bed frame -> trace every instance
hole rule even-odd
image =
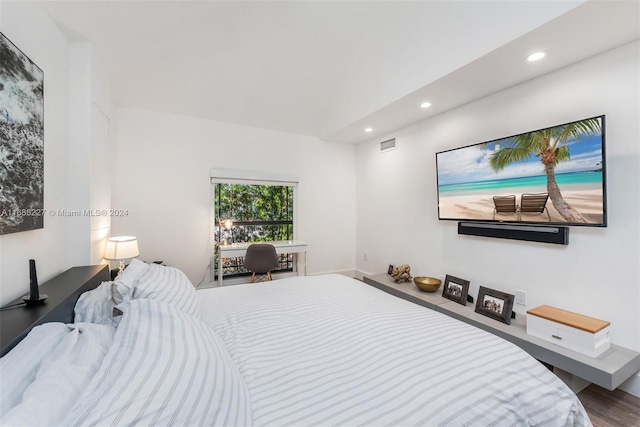
[[[0,357],[4,355],[19,343],[34,327],[47,322],[53,322],[72,323],[74,319],[74,306],[81,293],[97,288],[104,281],[109,281],[110,277],[108,265],[73,267],[48,281],[40,286],[40,293],[48,295],[48,299],[41,304],[33,305],[20,305],[8,308],[23,301],[21,297],[6,305],[0,312]]]

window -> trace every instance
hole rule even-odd
[[[294,240],[294,199],[297,185],[296,181],[266,179],[244,178],[224,176],[212,176],[213,221],[212,228],[213,239],[215,246],[226,243]],[[251,274],[243,268],[244,257],[223,259],[222,272],[224,279]],[[275,271],[294,271],[293,254],[278,254],[279,266]],[[216,280],[219,273],[217,257],[213,256],[212,263],[211,280]],[[236,171],[233,175],[240,174]]]
[[[217,217],[215,239],[216,243],[221,243],[225,240],[231,242],[293,240],[293,187],[276,185],[251,185],[215,183],[215,212]],[[229,229],[220,225],[220,221],[232,219],[232,225]]]

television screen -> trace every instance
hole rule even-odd
[[[605,227],[607,222],[606,216],[605,143],[605,115],[437,153],[436,154],[439,219],[446,220],[590,226]]]

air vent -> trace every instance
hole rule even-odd
[[[395,137],[391,139],[387,140],[380,143],[380,153],[385,152],[396,149],[397,147]]]

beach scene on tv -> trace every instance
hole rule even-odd
[[[597,117],[453,150],[437,153],[439,219],[500,221],[509,222],[527,222],[605,225],[603,194],[603,152],[602,117]]]

